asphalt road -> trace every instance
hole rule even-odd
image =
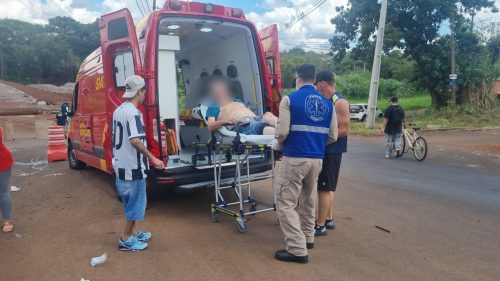
[[[349,153],[344,156],[341,180],[336,201],[337,229],[316,240],[316,248],[310,251],[310,263],[306,265],[284,264],[273,260],[274,251],[282,246],[282,236],[274,213],[266,213],[250,218],[247,234],[238,234],[232,219],[220,215],[218,224],[209,221],[209,207],[213,192],[206,190],[188,194],[164,196],[152,201],[152,208],[148,210],[144,228],[152,231],[154,236],[149,249],[136,253],[122,253],[115,248],[122,226],[121,204],[116,200],[109,176],[93,169],[70,171],[65,162],[34,165],[22,165],[38,157],[43,161],[46,152],[43,141],[19,140],[8,144],[13,150],[17,162],[12,180],[21,190],[13,194],[16,229],[12,234],[0,234],[0,280],[78,280],[82,277],[91,280],[377,280],[500,280],[500,131],[480,132],[426,134],[431,150],[428,159],[419,163],[409,154],[400,159],[384,159],[382,138],[350,138]],[[257,194],[267,199],[270,195],[270,182],[256,183]],[[100,266],[91,268],[89,259],[107,252],[109,261]]]

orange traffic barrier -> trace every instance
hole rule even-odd
[[[64,161],[68,160],[65,136],[64,131],[64,126],[48,126],[48,162],[59,161]]]

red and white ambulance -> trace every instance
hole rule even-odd
[[[208,186],[213,180],[213,168],[209,165],[198,165],[205,159],[196,159],[194,143],[209,142],[210,134],[205,126],[191,116],[191,110],[200,104],[200,98],[194,89],[199,78],[208,75],[223,75],[232,80],[245,104],[258,115],[270,110],[277,115],[280,100],[281,82],[277,26],[273,25],[258,32],[253,24],[247,20],[241,9],[203,3],[182,1],[166,1],[162,9],[154,11],[135,25],[128,9],[124,9],[102,16],[99,25],[101,46],[84,60],[79,70],[73,97],[68,138],[69,166],[74,169],[81,169],[88,165],[112,174],[112,135],[110,123],[113,112],[123,101],[122,96],[125,89],[124,81],[129,75],[138,74],[146,79],[147,95],[144,104],[140,107],[144,120],[148,147],[152,153],[164,161],[167,167],[163,170],[152,169],[149,184],[190,189]],[[262,174],[271,168],[271,158],[267,156],[252,159],[251,175]],[[234,169],[227,165],[222,172],[222,177],[233,177]]]

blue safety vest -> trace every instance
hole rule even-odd
[[[345,136],[343,137],[339,137],[336,142],[331,144],[326,147],[326,153],[333,154],[343,153],[347,152],[347,144],[348,138],[349,137]],[[332,100],[334,104],[335,105],[337,101],[341,99],[346,99],[339,93],[335,93],[332,98]]]
[[[312,158],[323,158],[328,137],[333,111],[334,111],[332,102],[328,100],[318,93],[312,85],[305,85],[295,92],[289,95],[291,120],[290,121],[290,132],[284,144],[284,155],[289,157]]]

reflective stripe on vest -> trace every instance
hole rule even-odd
[[[309,132],[314,133],[328,134],[329,132],[329,128],[321,127],[317,126],[303,125],[291,125],[291,131]]]

